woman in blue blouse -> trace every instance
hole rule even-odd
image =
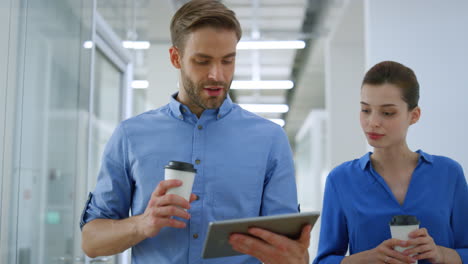
[[[360,116],[361,126],[369,143],[374,149],[374,153],[368,153],[359,159],[347,162],[335,168],[328,176],[325,191],[318,256],[313,263],[414,263],[417,259],[420,263],[468,263],[468,188],[461,166],[455,161],[446,157],[431,155],[420,150],[413,152],[407,147],[406,138],[408,127],[417,122],[421,113],[418,103],[419,95],[419,85],[413,71],[400,63],[385,61],[374,66],[366,74],[363,80],[361,91],[361,111]],[[420,221],[420,229],[410,233],[410,239],[406,241],[391,239],[389,223],[393,215],[415,215]],[[396,246],[406,247],[415,246],[400,253],[392,248]],[[345,255],[349,245],[349,257]]]

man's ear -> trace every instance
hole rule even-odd
[[[419,121],[421,114],[421,110],[419,106],[417,106],[412,110],[411,111],[411,121],[410,123],[411,125],[417,123]]]
[[[181,62],[180,64],[181,56],[178,49],[174,46],[172,46],[169,50],[170,55],[170,59],[172,64],[175,68],[180,69],[181,67]]]

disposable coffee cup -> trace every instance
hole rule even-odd
[[[420,224],[419,220],[415,216],[409,215],[396,215],[392,217],[390,224],[390,229],[392,237],[397,239],[406,241],[410,239],[409,233],[418,229]],[[414,247],[415,246],[405,247],[396,246],[394,249],[400,252],[402,252],[407,249]],[[413,263],[419,263],[417,261]]]
[[[172,180],[174,179],[182,181],[182,185],[178,187],[171,188],[165,193],[170,194],[174,194],[178,195],[182,197],[188,201],[190,201],[190,196],[192,192],[192,188],[196,172],[196,170],[193,165],[194,164],[184,162],[174,161],[170,161],[168,165],[165,166],[165,180]]]

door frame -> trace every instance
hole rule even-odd
[[[122,74],[122,86],[118,87],[121,95],[119,105],[120,106],[119,119],[122,120],[129,118],[132,114],[132,89],[131,85],[133,78],[133,61],[131,53],[122,46],[122,41],[118,35],[114,32],[112,28],[104,19],[94,6],[93,17],[91,63],[90,80],[89,103],[88,134],[88,148],[87,189],[87,193],[91,192],[94,187],[95,181],[89,179],[94,179],[90,161],[91,157],[92,126],[94,107],[95,76],[95,67],[96,49],[99,49],[104,55]],[[117,264],[129,264],[130,250],[124,252],[116,255]],[[94,260],[86,256],[85,263],[93,263],[96,261],[104,260],[107,258],[95,258]]]

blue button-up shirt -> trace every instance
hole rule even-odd
[[[430,155],[422,151],[417,151],[420,155],[418,163],[413,173],[404,202],[401,206],[397,200],[383,178],[374,170],[370,161],[371,152],[360,158],[340,165],[331,172],[327,179],[322,215],[318,256],[313,263],[340,263],[347,251],[349,243],[349,254],[357,253],[375,248],[385,240],[391,238],[389,223],[393,215],[415,215],[420,221],[420,227],[426,228],[437,245],[455,249],[461,257],[464,263],[468,263],[468,188],[461,166],[456,162],[446,157]],[[422,260],[420,264],[429,262]]]
[[[132,259],[134,264],[163,263],[260,263],[255,258],[245,255],[233,257],[203,260],[201,254],[209,221],[298,212],[298,207],[292,155],[286,135],[281,127],[241,108],[228,97],[219,109],[205,110],[199,118],[186,107],[175,100],[173,95],[169,104],[158,109],[147,112],[122,122],[115,131],[106,146],[96,187],[83,215],[83,224],[97,218],[114,219],[122,219],[128,217],[130,208],[133,215],[138,215],[143,213],[154,190],[160,181],[164,180],[164,166],[172,160],[193,163],[197,171],[192,191],[200,198],[193,202],[189,211],[191,217],[185,229],[163,228],[155,237],[144,240],[132,248]]]

